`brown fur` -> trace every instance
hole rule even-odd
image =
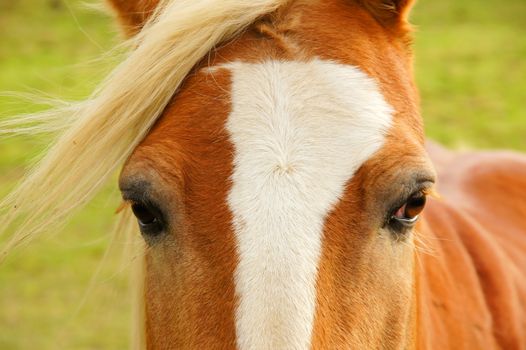
[[[233,318],[234,312],[234,297],[233,274],[236,260],[233,234],[229,227],[231,216],[225,202],[230,172],[229,161],[232,151],[226,134],[222,129],[229,109],[228,95],[201,76],[190,80],[189,85],[199,86],[199,95],[185,89],[179,94],[186,107],[181,109],[177,101],[169,110],[177,108],[177,118],[169,113],[160,121],[135,154],[133,172],[145,177],[143,169],[154,169],[155,173],[149,175],[145,180],[153,182],[154,186],[168,189],[165,194],[171,197],[161,201],[169,204],[167,211],[174,214],[171,221],[175,223],[170,236],[149,249],[146,254],[146,295],[147,343],[153,348],[210,348],[214,344],[220,344],[225,347],[233,347],[235,342]],[[209,105],[208,114],[202,118],[195,118],[196,113],[202,113],[200,105]],[[216,77],[218,85],[226,87],[229,83],[228,77]],[[159,159],[161,154],[170,156]],[[214,101],[213,107],[209,103],[210,99]]]
[[[438,169],[442,200],[432,200],[416,230],[426,246],[425,251],[413,246],[412,238],[395,239],[381,226],[380,217],[385,210],[384,203],[413,171],[434,175],[424,147],[424,134],[412,72],[412,59],[405,20],[411,1],[297,1],[259,22],[235,41],[219,49],[197,67],[154,128],[128,161],[121,176],[121,184],[141,178],[151,183],[153,196],[164,205],[172,223],[167,237],[151,246],[146,253],[146,312],[148,348],[235,348],[234,312],[236,304],[233,276],[237,259],[230,214],[226,201],[232,170],[232,146],[224,127],[230,109],[229,72],[203,73],[199,68],[235,60],[256,61],[271,58],[303,60],[315,56],[357,66],[376,79],[386,99],[395,109],[395,123],[384,147],[360,169],[347,186],[344,196],[327,219],[317,285],[317,304],[312,342],[313,348],[363,348],[476,349],[485,348],[526,349],[525,328],[526,283],[524,279],[526,243],[526,171],[526,159],[516,155],[454,155],[433,148],[430,154]],[[132,15],[145,6],[145,1],[112,1],[126,28],[140,28],[145,18]]]
[[[107,0],[110,5],[115,11],[115,12],[124,32],[127,36],[131,36],[137,33],[155,10],[160,0]]]

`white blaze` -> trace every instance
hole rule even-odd
[[[235,151],[232,184],[228,202],[234,217],[234,227],[239,257],[235,278],[236,292],[239,302],[236,312],[237,343],[240,349],[306,349],[310,347],[316,301],[315,287],[325,218],[342,196],[346,184],[361,165],[382,146],[387,131],[391,124],[392,109],[385,101],[374,80],[355,67],[343,65],[329,61],[314,60],[306,62],[267,61],[259,64],[232,63],[222,67],[230,69],[232,77],[232,109],[227,125]]]

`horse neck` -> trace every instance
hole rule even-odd
[[[479,344],[481,348],[496,348],[495,341],[492,329],[492,316],[484,293],[483,282],[478,270],[478,266],[473,249],[478,249],[477,233],[469,222],[445,203],[432,201],[426,210],[426,217],[419,232],[422,242],[417,242],[415,253],[416,324],[417,348],[461,348],[468,344]]]

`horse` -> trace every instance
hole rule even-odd
[[[19,187],[2,202],[4,228],[15,232],[2,254],[66,218],[75,208],[85,203],[116,170],[122,167],[119,180],[124,223],[133,212],[143,240],[138,323],[137,347],[161,349],[526,349],[526,156],[510,152],[456,153],[426,142],[412,67],[411,25],[407,22],[413,0],[110,0],[118,21],[129,39],[129,54],[87,100],[1,124],[4,130],[31,132],[54,129],[61,135]]]

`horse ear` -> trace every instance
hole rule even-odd
[[[127,36],[132,36],[138,32],[143,26],[150,16],[155,10],[158,5],[160,0],[107,0],[107,1],[116,14],[122,28]]]
[[[416,0],[358,0],[376,19],[385,24],[403,24],[407,23],[409,13]]]

